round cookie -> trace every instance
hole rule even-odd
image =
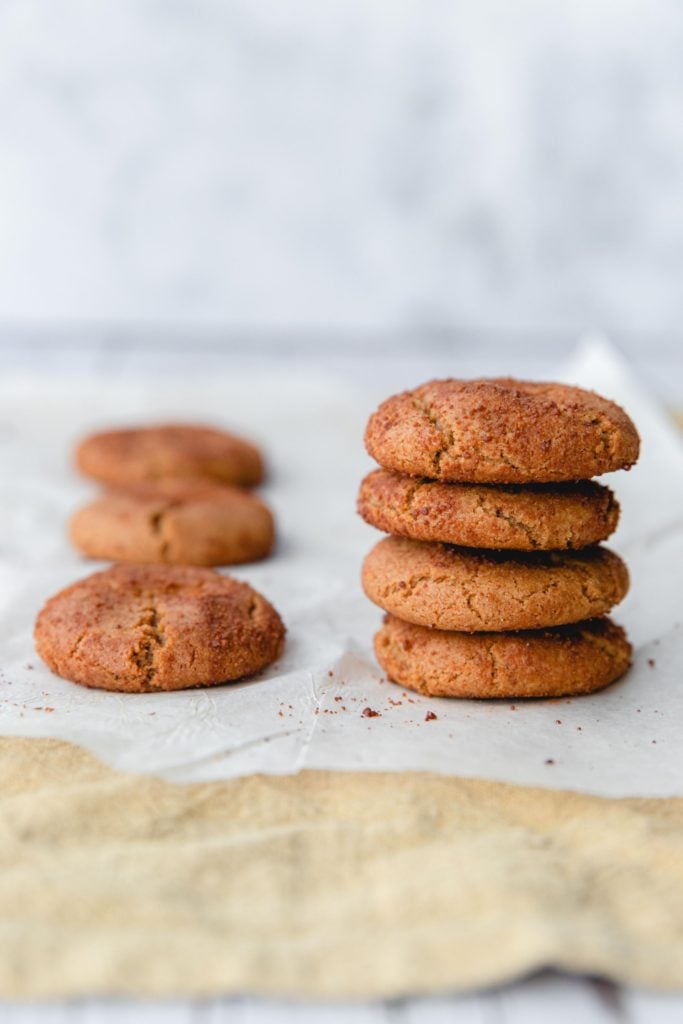
[[[201,483],[166,481],[155,485],[145,484],[109,492],[77,511],[71,518],[69,530],[73,544],[88,557],[118,562],[177,564],[205,566],[235,564],[261,559],[270,552],[274,541],[273,517],[264,503],[248,492],[232,487]]]
[[[552,552],[504,553],[469,549],[391,536],[381,540],[367,555],[363,565],[362,580],[366,595],[383,609],[409,622],[438,629],[480,632],[537,629],[575,622],[603,615],[626,595],[629,581],[626,566],[617,555],[600,546],[569,553]]]
[[[620,407],[590,391],[559,384],[498,379],[438,380],[387,399],[370,418],[365,436],[367,450],[383,468],[411,475],[452,482],[503,483],[556,482],[584,479],[634,465],[639,453],[639,437],[631,420]]]
[[[125,692],[150,692],[214,685],[251,675],[273,662],[282,652],[285,630],[280,618],[270,603],[248,585],[204,568],[117,565],[72,584],[48,600],[37,618],[34,636],[38,653],[54,673],[85,686]]]
[[[413,478],[379,469],[369,474],[362,482],[358,500],[358,511],[366,522],[385,532],[420,540],[445,542],[474,548],[527,550],[580,549],[605,539],[615,530],[619,516],[619,506],[610,489],[590,480],[572,484],[538,485],[487,485],[444,483]]]
[[[76,450],[76,461],[79,469],[86,475],[106,484],[122,486],[171,478],[211,480],[234,485],[253,486],[261,482],[263,475],[263,463],[259,450],[247,441],[228,433],[205,426],[184,424],[168,424],[108,431],[92,435],[84,439]]]
[[[377,659],[391,681],[429,696],[465,698],[546,698],[587,694],[603,688],[621,677],[630,665],[631,647],[622,629],[605,617],[555,629],[513,633],[487,633],[471,634],[433,630],[408,623],[389,615],[375,637],[374,645]]]

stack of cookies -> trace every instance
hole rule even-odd
[[[631,649],[623,630],[605,616],[627,593],[629,582],[627,568],[618,556],[599,544],[615,530],[620,510],[611,491],[590,478],[634,465],[639,453],[639,438],[633,423],[621,408],[596,394],[575,387],[501,379],[435,381],[387,399],[370,418],[365,437],[367,450],[382,467],[366,477],[360,488],[358,511],[368,523],[389,534],[365,558],[362,577],[365,594],[388,613],[375,639],[376,657],[392,681],[432,696],[517,698],[567,696],[595,691],[618,679],[630,665]]]
[[[70,523],[70,536],[75,546],[89,558],[135,563],[207,566],[237,564],[262,559],[270,553],[274,542],[273,516],[267,506],[248,489],[262,482],[263,462],[258,448],[241,438],[209,427],[183,424],[115,430],[89,436],[78,447],[76,457],[79,470],[107,487],[103,495],[76,512]]]

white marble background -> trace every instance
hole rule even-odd
[[[651,331],[677,332],[683,313],[683,4],[669,0],[287,0],[0,0],[0,323],[171,322],[263,329],[411,329],[427,325],[472,325],[516,330],[573,329],[589,323],[641,332],[645,348]]]

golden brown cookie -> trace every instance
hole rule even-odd
[[[86,686],[126,692],[150,692],[214,685],[251,675],[273,662],[282,652],[285,629],[273,606],[248,585],[204,568],[117,565],[72,584],[48,600],[38,616],[34,634],[37,651],[50,668],[60,676]]]
[[[265,504],[250,493],[237,488],[197,482],[166,481],[111,491],[80,509],[72,517],[69,525],[70,535],[74,545],[88,557],[119,562],[179,564],[203,566],[237,564],[261,559],[270,552],[274,539],[273,517]]]
[[[253,486],[262,481],[263,465],[259,450],[250,443],[231,434],[205,426],[182,424],[169,424],[107,431],[92,435],[83,440],[76,450],[76,463],[83,473],[106,484],[122,486],[171,478],[211,480],[232,485]]]
[[[590,480],[572,484],[536,485],[487,485],[444,483],[413,478],[379,469],[369,474],[362,482],[358,500],[358,511],[366,522],[385,532],[418,540],[439,541],[474,548],[528,550],[577,549],[603,541],[616,529],[620,507],[609,489]]]
[[[622,408],[590,391],[559,384],[498,379],[438,380],[387,399],[371,417],[365,434],[366,449],[384,468],[410,475],[454,482],[501,483],[558,482],[584,479],[634,465],[639,453],[639,437],[633,424]]]
[[[630,666],[631,648],[623,630],[606,617],[552,629],[514,633],[483,633],[473,634],[435,630],[411,624],[389,615],[375,637],[376,657],[389,678],[400,685],[430,696],[466,698],[544,698],[586,694],[603,688],[621,677]]]
[[[537,629],[575,622],[605,614],[626,595],[629,582],[627,568],[618,556],[605,548],[593,547],[577,552],[553,552],[503,553],[470,549],[391,536],[382,540],[366,555],[361,578],[366,595],[383,609],[407,621],[434,628],[471,632]]]

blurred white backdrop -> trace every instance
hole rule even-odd
[[[663,332],[674,350],[683,313],[683,5],[676,0],[514,0],[287,0],[49,0],[0,0],[0,323],[177,323],[254,330],[386,331],[462,327],[538,332],[593,324],[639,332],[645,348],[653,332]]]

